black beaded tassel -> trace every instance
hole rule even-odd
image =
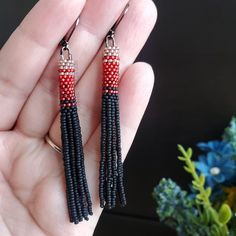
[[[87,182],[84,163],[84,158],[82,142],[81,131],[79,119],[77,112],[77,106],[75,92],[75,66],[71,55],[69,49],[67,45],[62,48],[61,53],[61,58],[59,62],[59,72],[61,116],[61,126],[62,148],[64,162],[64,166],[66,182],[67,200],[70,222],[77,224],[84,220],[82,219],[89,220],[88,216],[92,214],[92,204]],[[63,55],[64,51],[68,51],[68,59],[65,59]]]
[[[118,92],[119,76],[119,48],[115,45],[114,36],[108,36],[107,40],[107,44],[105,50],[103,60],[103,87],[102,106],[101,129],[101,150],[100,173],[100,184],[99,188],[100,198],[100,205],[102,208],[106,207],[109,209],[115,208],[117,200],[117,195],[121,206],[126,206],[126,200],[123,181],[123,167],[121,151],[121,140],[120,125],[119,102]],[[111,46],[109,46],[109,42],[110,38],[114,44]]]

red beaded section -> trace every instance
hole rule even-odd
[[[119,80],[119,69],[120,59],[118,53],[118,48],[116,47],[108,47],[110,48],[105,48],[105,51],[103,59],[103,93],[106,94],[118,94]]]
[[[70,60],[61,60],[59,63],[59,70],[58,68],[59,73],[59,77],[60,93],[61,108],[76,106],[75,87],[75,69],[74,62]]]

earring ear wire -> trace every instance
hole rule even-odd
[[[115,32],[117,28],[127,13],[129,9],[130,5],[131,4],[127,3],[124,9],[115,23],[109,31],[105,39],[106,48],[107,47],[112,46],[116,46],[115,37]],[[110,41],[112,42],[110,46]]]
[[[115,32],[115,31],[120,23],[123,19],[124,17],[127,13],[129,9],[130,5],[131,4],[127,3],[124,9],[120,15],[120,16],[110,30],[110,31]]]
[[[71,39],[71,38],[79,23],[80,19],[79,16],[72,26],[65,36],[64,36],[59,45],[62,46],[64,46],[68,44],[70,39]]]

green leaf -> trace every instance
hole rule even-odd
[[[201,186],[197,181],[193,180],[192,183],[192,185],[198,189],[200,188],[198,187],[202,187]]]
[[[196,198],[195,201],[197,205],[201,205],[202,203],[202,201]]]
[[[209,214],[211,215],[211,220],[212,218],[215,223],[219,223],[219,217],[218,212],[213,208],[209,208],[211,209],[207,209],[209,210]]]
[[[206,176],[202,175],[199,177],[199,181],[202,187],[203,186],[205,185],[205,177]]]
[[[206,190],[206,194],[208,198],[211,196],[212,190],[209,186]]]
[[[192,148],[188,148],[187,153],[188,157],[191,158],[193,153]]]
[[[184,165],[184,170],[189,173],[192,173],[192,171],[189,167],[185,166]]]
[[[197,194],[196,196],[196,200],[197,199],[201,201],[205,200],[204,199],[204,198],[201,194]]]
[[[212,225],[211,230],[211,235],[214,236],[212,235],[217,236],[222,236],[222,235],[219,228],[218,229],[217,225]]]
[[[201,214],[202,219],[206,226],[208,224],[210,220],[210,216],[209,211],[204,211],[202,215]]]
[[[182,145],[178,145],[178,148],[181,153],[185,156],[187,156],[187,154],[183,146]]]
[[[222,224],[227,224],[230,220],[232,216],[232,213],[230,208],[229,205],[225,204],[223,204],[220,209],[219,214],[218,212],[219,220]]]
[[[198,186],[194,186],[193,184],[192,188],[198,191],[199,191],[199,187]]]
[[[185,161],[186,160],[185,157],[180,156],[177,158],[181,161]]]

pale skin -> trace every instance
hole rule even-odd
[[[98,185],[100,122],[102,66],[101,62],[103,39],[126,5],[127,0],[40,0],[10,37],[0,52],[0,201],[0,226],[1,236],[92,236],[102,210],[99,208]],[[94,214],[89,221],[74,225],[69,223],[66,204],[65,187],[62,158],[60,154],[54,151],[44,140],[48,132],[53,142],[60,146],[60,133],[57,78],[58,44],[76,19],[80,14],[80,22],[70,41],[70,45],[74,59],[78,66],[76,91],[83,138],[87,178],[92,197]],[[140,122],[149,100],[153,86],[154,78],[152,68],[146,63],[133,63],[146,41],[155,23],[157,16],[156,8],[151,0],[131,0],[129,11],[118,27],[116,34],[116,41],[120,48],[121,66],[120,101],[123,157],[125,158],[132,143]]]

